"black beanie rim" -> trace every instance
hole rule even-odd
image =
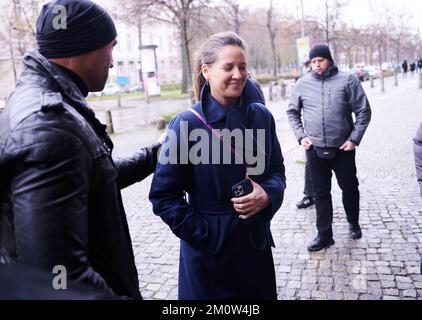
[[[333,62],[333,59],[331,55],[331,52],[329,48],[326,44],[324,44],[320,43],[322,44],[317,44],[313,46],[309,53],[309,61],[317,57],[320,57],[325,58]]]
[[[37,20],[37,29],[36,36],[38,47],[38,51],[47,58],[57,58],[77,56],[96,50],[105,46],[118,36],[115,25],[111,16],[103,7],[90,0],[54,0],[45,4]],[[55,5],[61,5],[65,6],[67,10],[66,29],[54,29],[52,21],[56,15],[52,9]]]

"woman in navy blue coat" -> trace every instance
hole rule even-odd
[[[274,244],[270,229],[270,221],[282,204],[285,186],[285,169],[273,117],[264,104],[262,95],[248,78],[244,41],[233,32],[214,34],[204,43],[198,55],[195,80],[195,92],[198,103],[189,110],[181,113],[170,123],[166,141],[163,147],[151,187],[150,196],[154,213],[159,216],[181,240],[179,268],[179,299],[277,299],[274,265],[271,248]],[[252,193],[234,198],[232,187],[246,178],[252,183]],[[223,129],[232,134],[232,138],[223,134]]]

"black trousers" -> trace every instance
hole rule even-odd
[[[311,173],[310,168],[308,161],[306,161],[305,166],[304,188],[304,195],[312,198],[314,197],[314,193],[313,190]]]
[[[314,194],[314,198],[317,215],[316,223],[319,236],[325,238],[333,236],[332,230],[333,210],[331,192],[331,186],[332,170],[335,173],[339,186],[342,191],[342,198],[343,204],[349,224],[356,225],[359,223],[359,197],[358,180],[356,176],[355,151],[345,151],[339,150],[335,158],[331,160],[321,159],[316,156],[315,150],[312,146],[311,149],[306,151],[308,164],[310,169]]]

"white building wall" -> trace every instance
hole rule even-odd
[[[173,25],[162,22],[156,22],[152,23],[147,23],[142,26],[142,43],[144,46],[149,45],[157,45],[156,53],[158,72],[158,77],[161,84],[165,84],[180,83],[182,79],[181,53],[177,30]],[[129,78],[130,84],[139,83],[139,70],[140,58],[138,29],[136,27],[115,19],[116,28],[118,33],[118,43],[115,48],[113,54],[115,67],[111,70],[110,75],[109,82],[116,82],[117,76],[125,76]],[[102,0],[97,1],[111,11],[118,11],[118,5],[119,1],[113,0]]]

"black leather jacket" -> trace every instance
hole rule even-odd
[[[4,110],[0,115],[0,263],[21,264],[52,271],[54,266],[61,265],[66,267],[68,277],[73,282],[84,284],[100,290],[104,298],[123,296],[136,299],[141,298],[129,231],[120,193],[121,189],[143,179],[155,170],[159,143],[143,148],[129,159],[112,160],[111,153],[113,146],[104,126],[95,117],[93,111],[89,109],[81,92],[69,76],[37,52],[31,52],[24,57],[25,68],[15,91],[10,97]]]

